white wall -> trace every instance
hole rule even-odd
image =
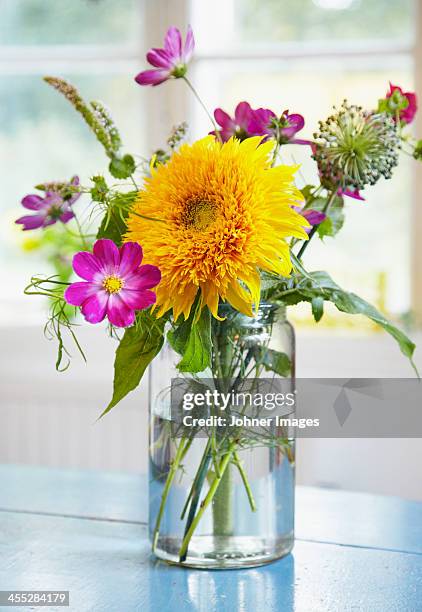
[[[304,484],[373,492],[422,500],[422,481],[420,469],[422,462],[422,440],[418,438],[404,439],[302,439],[298,440],[297,465],[297,479],[299,484]],[[325,377],[329,378],[368,377],[389,378],[412,377],[414,373],[406,359],[400,352],[392,339],[382,332],[363,337],[311,336],[298,332],[297,369],[299,377]],[[422,372],[422,336],[420,332],[414,339],[417,343],[416,360],[418,367]]]

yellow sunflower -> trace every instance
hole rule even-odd
[[[141,243],[144,253],[144,262],[158,266],[163,277],[156,291],[159,317],[172,308],[175,320],[182,312],[187,319],[199,290],[202,308],[206,304],[216,318],[220,299],[228,302],[236,309],[250,316],[260,300],[260,278],[259,269],[285,276],[289,275],[292,267],[286,237],[308,238],[303,228],[308,226],[308,222],[290,207],[303,199],[292,180],[297,167],[285,166],[271,167],[272,142],[261,144],[261,136],[239,141],[233,138],[221,146],[212,135],[191,144],[183,144],[168,163],[153,170],[128,217],[126,240]]]

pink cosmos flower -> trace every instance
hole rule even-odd
[[[99,323],[107,316],[111,324],[117,327],[127,327],[133,324],[136,310],[146,309],[155,303],[156,295],[150,289],[160,283],[161,277],[159,269],[155,266],[147,264],[141,265],[143,254],[141,246],[133,242],[127,242],[119,249],[112,240],[101,239],[94,242],[93,253],[87,252],[78,252],[73,259],[73,268],[77,275],[87,282],[73,282],[66,290],[64,296],[68,303],[75,306],[81,306],[82,313],[87,321],[91,323]]]
[[[26,215],[17,219],[15,223],[23,225],[23,230],[25,231],[49,226],[59,221],[66,223],[74,217],[71,207],[81,194],[79,188],[79,178],[75,176],[67,183],[50,183],[41,187],[45,190],[45,197],[34,194],[30,194],[24,197],[21,202],[22,206],[37,213],[33,215]]]
[[[233,118],[221,108],[217,108],[214,112],[214,116],[217,123],[221,128],[220,133],[222,141],[225,142],[235,135],[239,140],[243,140],[251,135],[249,132],[249,125],[254,111],[252,109],[248,102],[244,101],[237,105]],[[210,133],[215,135],[215,131]]]
[[[158,48],[150,49],[146,56],[149,63],[157,69],[144,71],[140,73],[135,77],[135,81],[141,85],[151,85],[156,86],[171,78],[181,78],[187,73],[187,65],[191,58],[193,53],[195,44],[193,32],[190,26],[188,26],[185,43],[183,46],[181,32],[174,26],[169,28],[166,34],[164,42],[164,49]]]
[[[408,124],[412,122],[414,118],[418,108],[417,103],[417,95],[413,92],[404,92],[399,86],[393,85],[390,81],[390,91],[386,94],[387,99],[391,98],[392,96],[397,95],[406,99],[408,103],[405,109],[400,109],[399,114],[399,118],[403,123]]]

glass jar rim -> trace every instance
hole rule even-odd
[[[256,315],[251,317],[237,310],[227,302],[219,304],[218,313],[220,317],[227,317],[229,314],[234,313],[239,323],[246,325],[253,325],[259,323],[264,323],[266,319],[271,317],[273,322],[277,320],[280,321],[285,320],[286,316],[286,309],[285,305],[278,303],[274,303],[265,301],[261,301],[258,308]]]

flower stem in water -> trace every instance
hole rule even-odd
[[[237,452],[235,451],[233,454],[233,462],[237,467],[241,477],[247,494],[250,506],[252,511],[255,512],[257,508],[250,485],[248,480],[247,475],[240,460]]]
[[[176,454],[170,468],[165,484],[162,496],[159,510],[153,534],[152,549],[154,551],[156,547],[158,539],[160,526],[166,503],[169,491],[172,483],[181,461],[184,455],[184,449],[186,441],[185,438],[182,438],[177,449]]]
[[[219,469],[220,477],[216,474],[205,498],[201,503],[199,510],[193,520],[187,532],[184,537],[179,553],[180,562],[183,562],[186,558],[188,547],[192,536],[203,515],[212,501],[220,484],[226,470],[232,458],[232,455],[235,447],[235,443],[232,443],[220,463]]]

